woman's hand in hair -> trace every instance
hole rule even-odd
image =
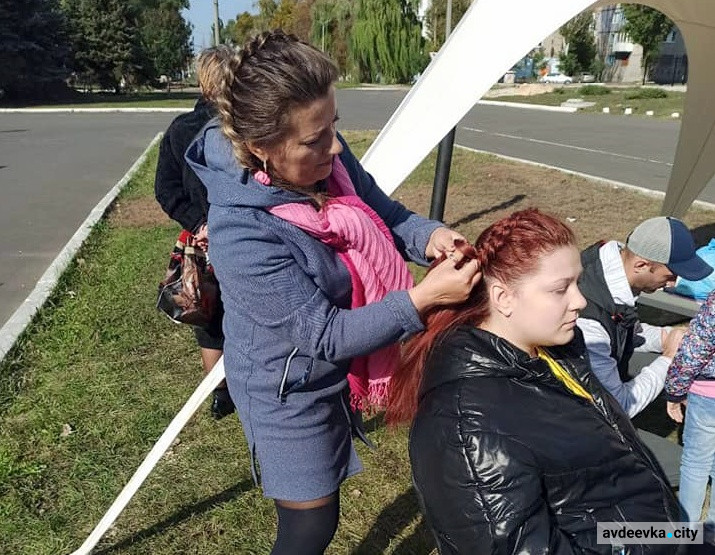
[[[468,241],[461,234],[446,227],[439,227],[433,231],[430,237],[425,251],[425,255],[428,260],[437,259],[442,253],[449,255],[457,250],[455,243],[462,241],[468,244]]]
[[[409,295],[418,312],[421,314],[437,306],[456,304],[463,302],[468,298],[473,288],[482,278],[482,274],[478,269],[478,263],[474,260],[470,260],[464,263],[458,262],[455,257],[447,256],[445,260],[433,267],[419,284],[408,291]]]

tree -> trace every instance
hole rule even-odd
[[[580,14],[561,27],[560,32],[566,44],[566,49],[560,56],[560,71],[567,75],[574,75],[580,73],[593,72],[593,66],[596,56],[596,47],[593,29],[593,14],[590,10]]]
[[[281,0],[273,14],[273,16],[270,21],[271,28],[280,28],[289,33],[293,33],[293,28],[295,21],[294,11],[295,11],[296,4],[295,0]]]
[[[294,23],[292,32],[302,40],[308,42],[311,40],[311,33],[312,25],[311,10],[316,0],[299,0],[295,6],[294,15]]]
[[[255,19],[253,15],[245,11],[237,16],[235,20],[229,20],[224,29],[224,34],[221,41],[238,46],[242,46],[249,38],[255,34]]]
[[[311,11],[312,23],[310,36],[312,43],[325,52],[334,60],[343,76],[349,73],[351,63],[349,49],[350,36],[353,23],[353,17],[354,3],[349,0],[317,0],[312,6]]]
[[[430,48],[433,52],[439,50],[445,41],[446,23],[447,0],[433,0],[430,5],[425,14],[424,23],[430,43]],[[452,10],[451,27],[453,30],[471,5],[472,0],[452,0]]]
[[[622,7],[626,21],[622,30],[628,34],[633,41],[641,45],[643,49],[642,66],[644,70],[643,83],[645,83],[649,69],[659,53],[660,45],[674,26],[673,22],[662,13],[652,8],[640,5],[624,4]]]
[[[410,83],[416,74],[422,71],[428,62],[424,47],[424,40],[421,34],[421,25],[417,18],[417,0],[357,0],[357,8],[351,33],[351,47],[353,59],[359,70],[360,78],[372,82],[379,81],[391,83]]]
[[[149,63],[151,67],[144,67],[144,73],[147,77],[154,78],[161,75],[166,75],[170,78],[174,77],[185,68],[192,54],[191,27],[182,16],[177,8],[167,4],[142,12],[139,34],[142,50],[142,58]]]
[[[278,3],[274,0],[258,0],[256,4],[259,12],[255,18],[256,28],[259,32],[270,30],[272,29],[272,22],[275,14],[278,9]]]
[[[70,25],[70,34],[75,68],[80,75],[90,83],[98,83],[100,87],[112,89],[119,93],[122,80],[133,80],[139,75],[141,52],[139,45],[136,16],[131,5],[120,0],[65,0],[64,4]]]
[[[30,95],[41,96],[51,88],[62,86],[62,80],[69,72],[66,66],[69,50],[64,17],[56,0],[0,0],[0,97],[18,98]]]

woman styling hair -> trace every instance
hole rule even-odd
[[[225,364],[229,389],[238,409],[254,464],[258,463],[264,495],[275,500],[279,526],[273,554],[321,554],[332,539],[338,523],[340,483],[362,469],[352,444],[352,428],[357,428],[353,409],[384,402],[390,376],[400,360],[397,342],[422,329],[420,314],[436,305],[463,301],[479,277],[474,263],[458,268],[452,262],[415,287],[403,258],[423,264],[445,252],[452,252],[461,236],[437,222],[421,218],[387,197],[367,174],[336,131],[337,111],[334,86],[338,70],[324,54],[282,31],[265,33],[248,42],[226,65],[216,104],[220,120],[207,126],[187,151],[187,158],[209,191],[210,254],[224,297]]]

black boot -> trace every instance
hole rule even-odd
[[[235,410],[235,406],[231,398],[227,388],[216,388],[213,393],[213,400],[211,406],[211,415],[215,420],[219,420],[229,415],[233,414]]]

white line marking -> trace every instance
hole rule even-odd
[[[616,157],[631,160],[660,164],[672,167],[672,163],[657,160],[622,154],[604,150],[582,147],[561,143],[508,134],[502,133],[493,133],[480,129],[468,127],[461,127],[462,129],[473,132],[511,139],[564,148]]]

